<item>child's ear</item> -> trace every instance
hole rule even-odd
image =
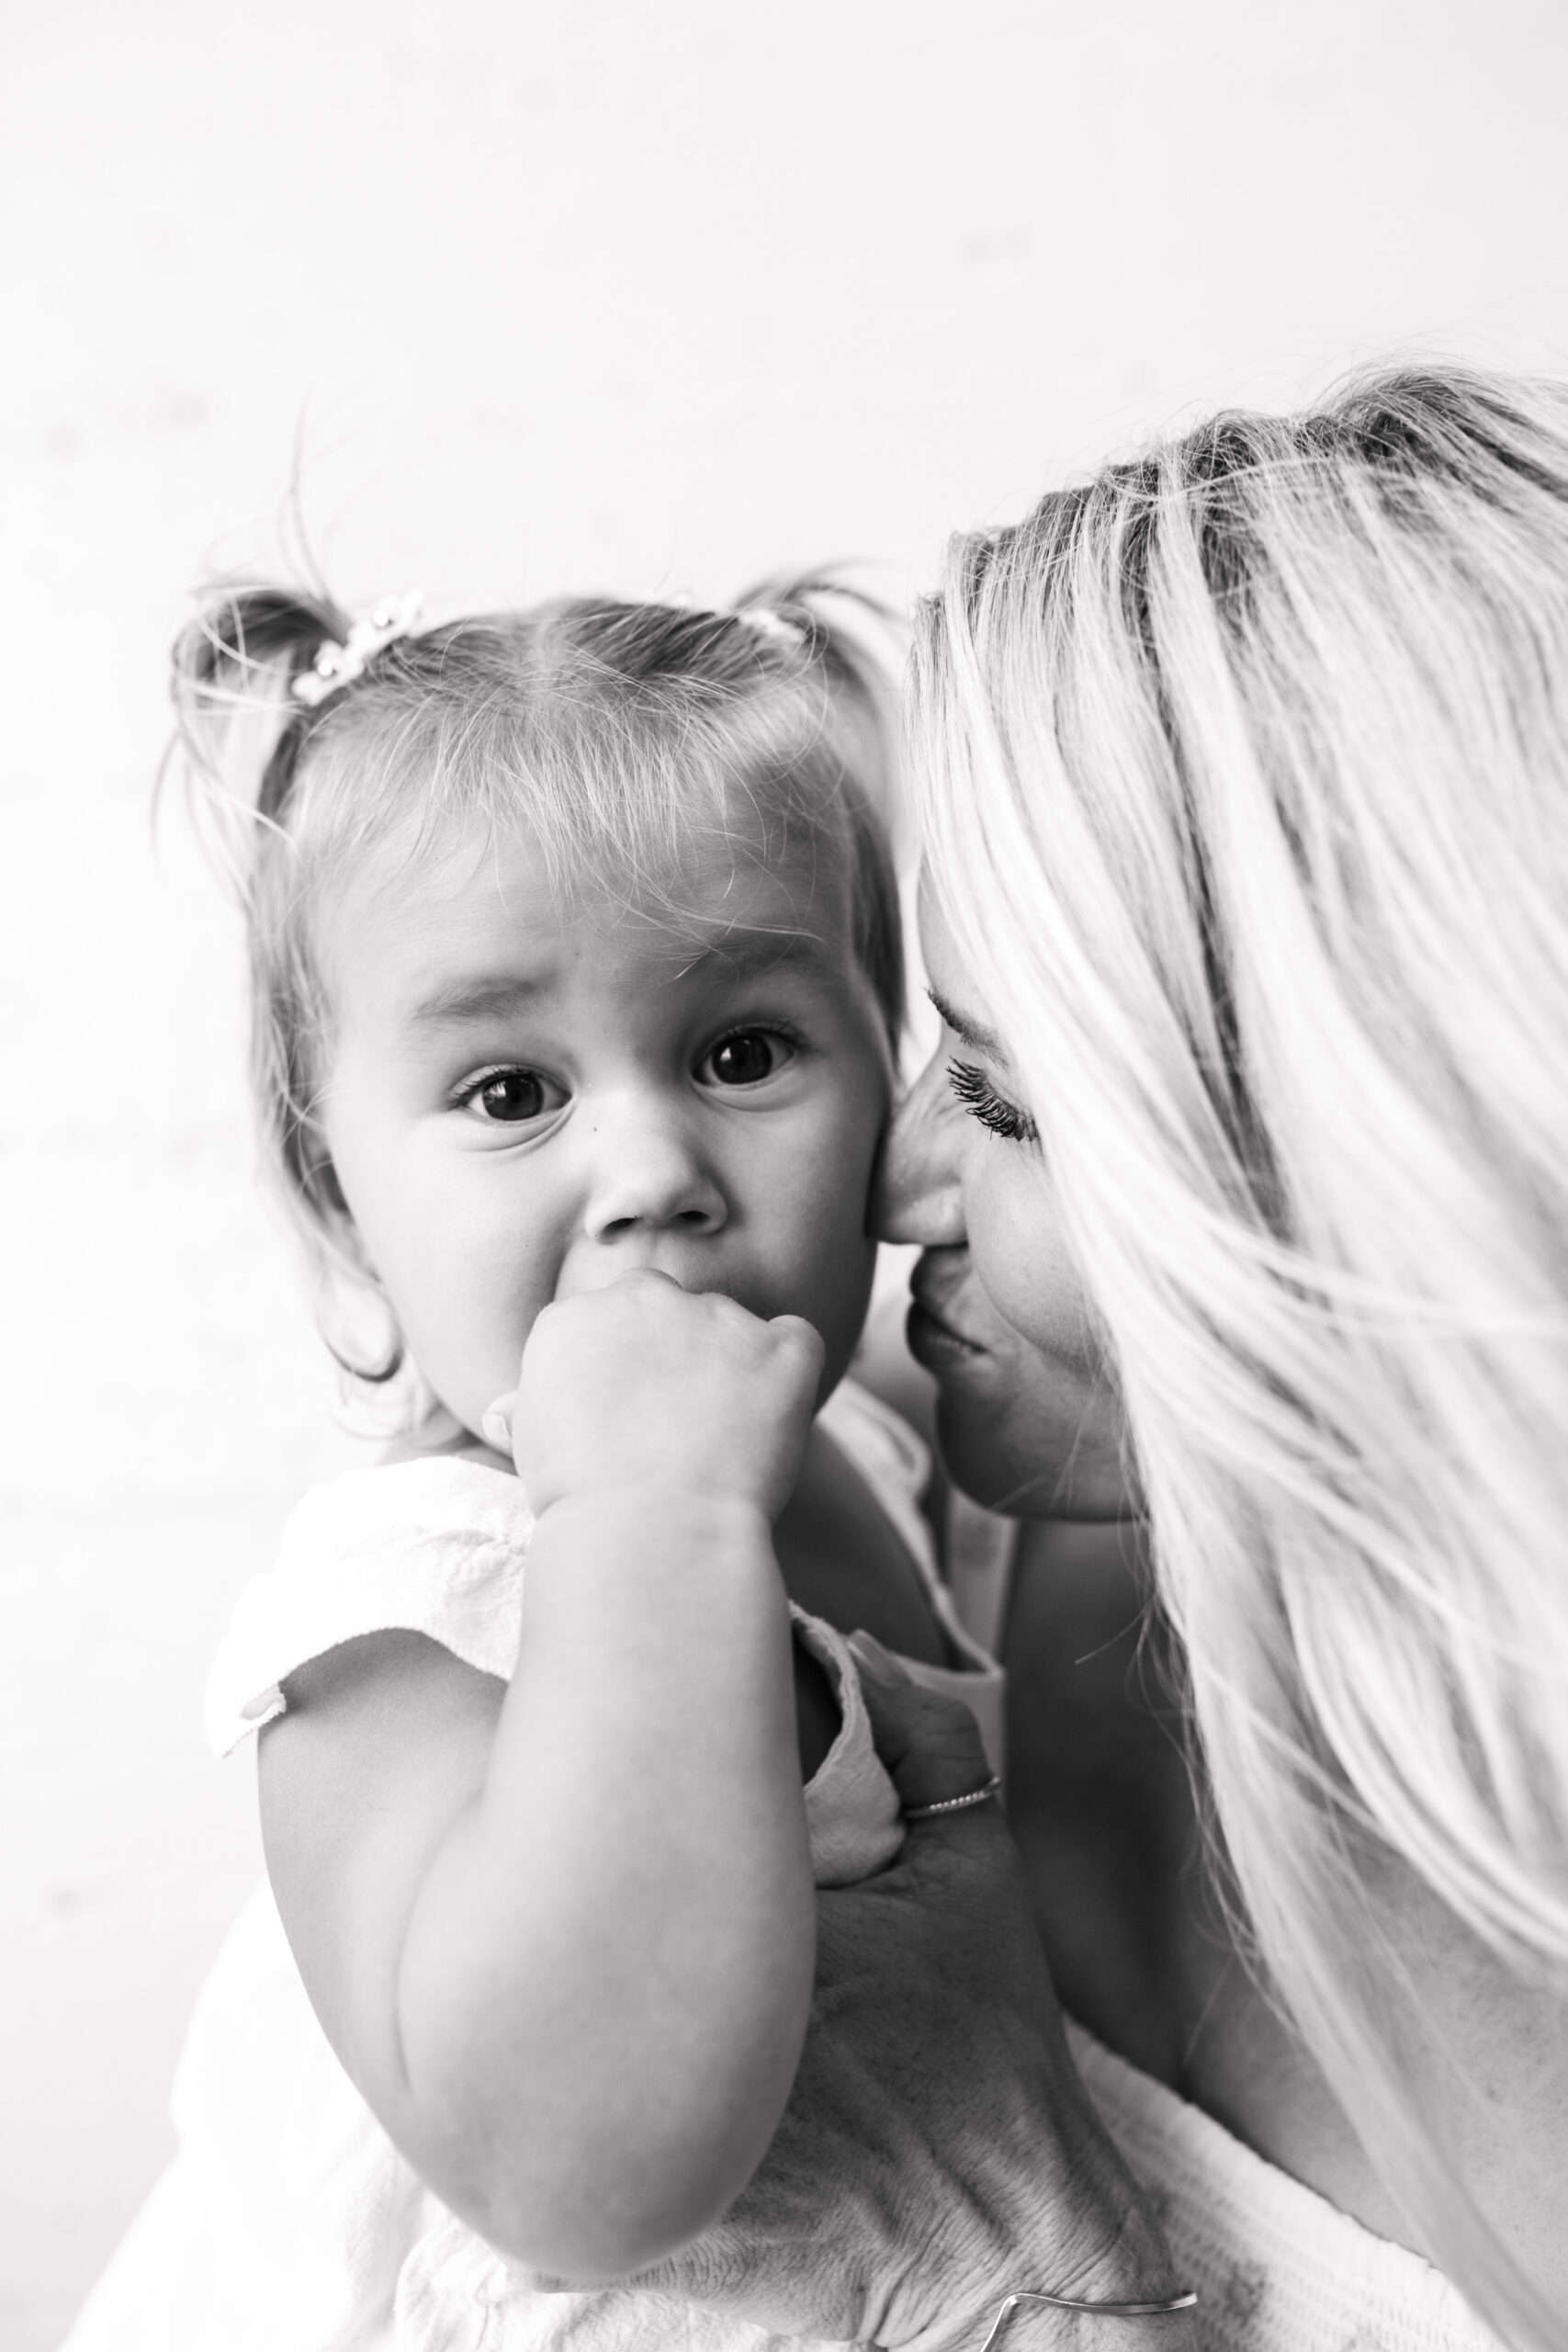
[[[352,1381],[379,1386],[395,1378],[406,1363],[406,1351],[397,1317],[365,1244],[333,1162],[323,1150],[301,1168],[300,1180],[308,1204],[318,1285],[317,1325],[333,1357]]]
[[[324,1152],[311,1160],[306,1172],[306,1187],[312,1209],[326,1232],[333,1252],[352,1273],[372,1287],[379,1288],[379,1277],[367,1251],[332,1159]]]

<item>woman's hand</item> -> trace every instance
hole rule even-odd
[[[1159,2229],[1097,2118],[1069,2058],[1010,1838],[995,1804],[912,1823],[899,1861],[873,1881],[818,1894],[818,1961],[810,2029],[788,2109],[762,2165],[724,2219],[676,2255],[626,2284],[713,2306],[782,2334],[939,2352],[977,2352],[1002,2298],[1028,2287],[1093,2300],[1157,2300],[1179,2291]],[[908,1809],[966,1792],[983,1782],[988,1770],[967,1709],[865,1674],[879,1747]],[[1036,2310],[1012,2323],[1019,2346],[1109,2342],[1134,2352],[1157,2326],[1160,2352],[1187,2352],[1192,2339],[1186,2315],[1150,2320],[1143,2329]]]
[[[537,1317],[524,1351],[519,1388],[492,1405],[485,1416],[486,1438],[513,1455],[531,1506],[538,1515],[567,1496],[625,1490],[681,1492],[755,1505],[771,1522],[793,1491],[815,1407],[824,1354],[813,1327],[795,1315],[763,1320],[721,1293],[688,1293],[664,1273],[639,1269],[604,1287],[549,1305]]]

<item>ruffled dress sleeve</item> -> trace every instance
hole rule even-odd
[[[290,1673],[356,1635],[396,1629],[424,1634],[479,1670],[508,1681],[515,1667],[521,1620],[523,1566],[535,1521],[517,1479],[460,1457],[429,1457],[352,1473],[309,1491],[287,1521],[276,1562],[243,1589],[209,1677],[205,1723],[210,1745],[222,1756],[287,1709],[282,1683]]]
[[[350,1639],[393,1629],[424,1634],[476,1669],[507,1682],[515,1669],[525,1608],[526,1554],[535,1521],[516,1477],[459,1457],[430,1457],[349,1474],[308,1494],[288,1521],[276,1564],[244,1588],[209,1676],[205,1715],[209,1741],[221,1755],[286,1711],[288,1676]],[[797,1609],[792,1611],[797,1637],[822,1663],[840,1703],[840,1733],[804,1793],[816,1879],[818,1885],[846,1884],[887,1866],[903,1842],[896,1792],[877,1757],[852,1656],[834,1628]]]

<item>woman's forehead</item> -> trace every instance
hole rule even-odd
[[[979,1013],[975,987],[962,959],[942,904],[930,866],[922,866],[918,891],[918,923],[921,959],[931,986],[947,1002],[976,1018]]]
[[[921,956],[927,978],[927,993],[945,1024],[970,1047],[994,1060],[1008,1061],[1007,1046],[988,1016],[988,1010],[960,953],[942,908],[928,867],[919,877],[919,919]]]

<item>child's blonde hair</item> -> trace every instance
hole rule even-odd
[[[323,646],[348,640],[348,616],[325,596],[227,582],[208,590],[174,650],[174,690],[182,739],[245,908],[252,987],[252,1076],[266,1163],[309,1254],[324,1338],[352,1376],[383,1383],[402,1367],[395,1326],[369,1362],[353,1294],[377,1293],[358,1256],[315,1113],[332,1028],[319,926],[333,892],[374,851],[416,859],[454,831],[525,825],[563,899],[589,888],[682,926],[689,915],[683,879],[716,854],[739,864],[805,855],[831,884],[848,876],[854,949],[897,1046],[904,1012],[899,901],[889,834],[891,776],[886,694],[864,627],[845,626],[843,591],[808,579],[759,590],[728,613],[583,598],[465,620],[396,639],[319,702],[297,696]]]
[[[1371,374],[1303,417],[1230,414],[1042,503],[1019,526],[963,538],[919,627],[910,733],[936,892],[1017,1069],[1119,1379],[1223,1840],[1268,1967],[1384,2176],[1481,2312],[1522,2344],[1561,2343],[1560,2328],[1464,2190],[1444,2119],[1465,2096],[1462,2052],[1439,2060],[1388,1931],[1384,1894],[1408,1871],[1518,1974],[1562,1980],[1568,1933],[1568,392],[1444,370]]]

